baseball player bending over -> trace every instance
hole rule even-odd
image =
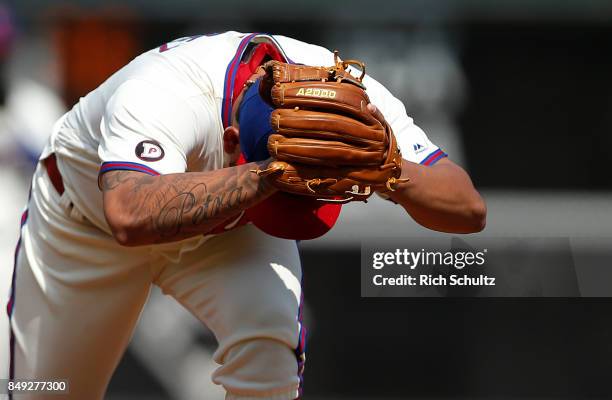
[[[301,323],[301,268],[295,240],[317,237],[332,227],[342,203],[365,200],[375,192],[402,206],[421,225],[439,231],[465,233],[483,230],[486,208],[467,174],[444,154],[406,114],[403,104],[366,73],[359,61],[343,60],[324,48],[281,36],[229,32],[217,35],[182,38],[142,54],[85,97],[57,122],[33,177],[30,200],[22,219],[21,238],[17,248],[10,301],[10,378],[15,379],[69,379],[71,399],[102,399],[109,381],[129,341],[152,284],[174,298],[214,332],[219,344],[214,357],[219,366],[211,379],[225,388],[227,399],[257,399],[292,400],[301,397],[306,330]]]

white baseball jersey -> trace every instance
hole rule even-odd
[[[183,38],[142,54],[85,97],[56,123],[42,160],[54,151],[66,191],[57,192],[42,162],[34,174],[28,209],[22,216],[22,235],[17,248],[9,305],[10,329],[8,370],[10,378],[67,378],[70,382],[69,399],[103,399],[107,384],[127,345],[152,285],[157,285],[213,331],[219,344],[213,358],[219,365],[212,380],[226,389],[226,400],[293,400],[301,396],[305,353],[306,331],[302,323],[301,267],[296,243],[266,234],[250,224],[214,237],[197,236],[177,243],[132,247],[121,247],[111,235],[103,214],[102,195],[97,185],[98,175],[111,170],[132,170],[154,175],[191,171],[207,171],[224,167],[222,133],[230,121],[235,81],[243,56],[251,43],[267,42],[287,61],[315,65],[333,65],[333,54],[324,48],[285,37],[231,32],[216,35]],[[403,104],[372,78],[364,78],[371,101],[379,107],[392,126],[406,160],[429,165],[445,156],[407,116]]]
[[[42,157],[53,151],[62,155],[59,168],[68,184],[67,189],[78,188],[78,192],[69,194],[77,208],[95,225],[110,233],[103,214],[102,197],[96,184],[98,173],[120,169],[138,171],[152,175],[213,170],[223,167],[222,132],[230,120],[234,79],[240,59],[250,43],[265,42],[274,45],[289,62],[311,65],[333,65],[333,53],[325,48],[282,36],[227,32],[222,34],[182,38],[146,52],[135,59],[82,99],[61,121],[62,126]],[[378,82],[366,75],[364,82],[371,100],[383,113],[395,132],[404,158],[415,163],[432,164],[445,155],[406,114],[403,104]]]

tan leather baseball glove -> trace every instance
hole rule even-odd
[[[266,74],[260,86],[260,94],[276,108],[271,115],[271,123],[273,131],[268,140],[268,149],[273,161],[264,169],[254,170],[258,175],[265,176],[272,185],[283,191],[299,195],[313,196],[324,201],[341,202],[364,201],[377,190],[393,191],[396,184],[406,179],[400,179],[402,158],[391,128],[379,112],[376,117],[366,108],[370,101],[362,81],[365,71],[363,63],[354,60],[340,61],[336,55],[335,65],[330,67],[319,67],[289,64],[273,61],[264,64]],[[347,70],[348,66],[356,63],[363,72],[360,77],[353,76]]]

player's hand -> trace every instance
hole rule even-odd
[[[370,103],[368,103],[366,108],[375,119],[376,119],[384,125],[388,123],[387,122],[382,113],[374,104]]]

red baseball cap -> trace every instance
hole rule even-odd
[[[282,192],[277,192],[265,200],[246,210],[247,217],[261,230],[270,235],[280,238],[298,240],[308,240],[317,238],[328,232],[335,225],[341,210],[341,204],[323,203],[311,197],[293,195]]]

